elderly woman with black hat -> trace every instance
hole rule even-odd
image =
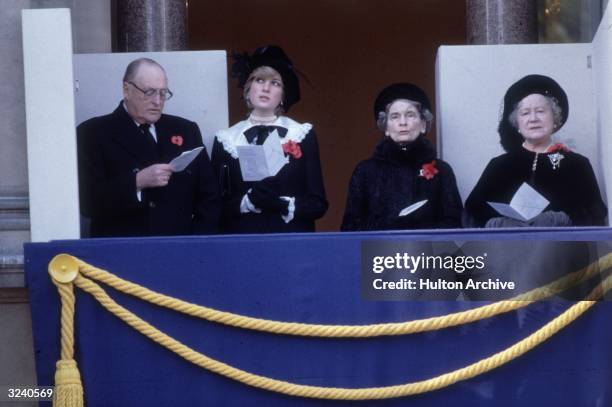
[[[522,226],[574,226],[604,225],[607,209],[602,200],[594,172],[587,158],[570,150],[563,144],[553,142],[553,134],[561,128],[568,118],[569,108],[567,95],[557,82],[549,77],[540,75],[528,75],[512,85],[505,94],[503,112],[498,128],[502,146],[506,153],[491,160],[466,201],[466,211],[475,226],[495,227]],[[527,222],[501,216],[487,202],[508,203],[525,182],[549,202],[542,213]]]
[[[437,158],[434,148],[425,137],[433,119],[429,99],[422,89],[410,83],[398,83],[386,87],[377,97],[374,106],[374,115],[378,128],[385,134],[376,147],[372,157],[359,163],[354,171],[350,182],[346,207],[341,229],[345,231],[370,230],[447,228],[460,227],[462,206],[453,171],[447,163]]]
[[[248,118],[227,129],[217,131],[212,152],[212,165],[219,178],[224,204],[224,211],[222,219],[222,230],[227,233],[309,232],[315,230],[315,220],[323,216],[328,208],[321,170],[317,140],[311,124],[297,122],[283,115],[300,99],[299,81],[291,61],[280,47],[273,46],[259,48],[251,55],[236,56],[233,71],[238,78],[249,113]],[[286,163],[276,175],[267,177],[259,181],[244,181],[240,168],[239,153],[240,146],[262,145],[268,137],[279,137]]]

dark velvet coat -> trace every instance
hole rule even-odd
[[[387,136],[379,142],[372,157],[359,163],[354,171],[350,182],[345,212],[341,229],[345,231],[372,230],[450,228],[460,227],[462,208],[461,199],[457,189],[455,177],[451,167],[445,162],[436,158],[435,152],[429,141],[421,136],[403,149]],[[429,200],[425,205],[408,215],[402,217],[398,216],[401,210],[410,205],[425,199]],[[423,165],[434,161],[438,172],[430,180],[421,174]]]
[[[604,225],[607,209],[603,202],[593,170],[588,159],[577,153],[559,151],[563,155],[558,168],[554,169],[550,159],[551,153],[539,153],[535,172],[532,169],[536,153],[531,152],[523,148],[504,154],[493,159],[489,162],[475,187],[466,201],[466,213],[475,221],[475,225],[483,227],[490,218],[501,216],[493,208],[488,205],[486,201],[509,203],[517,190],[525,181],[551,203],[545,210],[562,211],[568,215],[575,226]]]
[[[283,143],[290,140],[298,142],[302,155],[299,159],[289,155],[289,161],[276,176],[280,184],[279,196],[295,197],[295,207],[294,218],[288,224],[281,218],[281,213],[265,210],[261,213],[240,213],[240,205],[243,197],[256,182],[247,182],[243,181],[235,146],[249,144],[245,134],[255,127],[247,121],[240,122],[230,128],[217,133],[213,148],[212,157],[213,168],[219,179],[223,202],[222,231],[226,233],[272,233],[295,232],[311,232],[315,230],[315,220],[323,216],[328,208],[321,169],[318,144],[315,133],[310,124],[300,124],[282,115],[274,124]]]
[[[206,234],[217,231],[221,208],[217,182],[214,177],[209,159],[205,150],[182,172],[173,173],[166,187],[142,189],[140,202],[136,192],[136,172],[153,164],[168,163],[183,152],[203,145],[200,132],[197,124],[182,118],[163,114],[156,124],[157,147],[148,141],[121,103],[113,113],[88,120],[78,126],[77,135],[80,201],[82,215],[91,219],[91,237]],[[173,143],[171,137],[179,135],[183,144]]]

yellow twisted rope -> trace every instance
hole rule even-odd
[[[55,382],[56,386],[53,401],[53,406],[60,406],[81,407],[84,405],[83,398],[83,390],[80,378],[80,374],[74,356],[74,329],[75,297],[72,283],[61,283],[52,278],[53,283],[57,286],[61,301],[61,358],[56,364]]]
[[[83,275],[106,284],[119,291],[163,307],[195,317],[235,327],[279,334],[319,337],[369,337],[402,335],[436,330],[473,322],[524,307],[534,302],[561,292],[577,283],[587,280],[601,271],[612,267],[612,252],[582,269],[569,274],[553,282],[510,299],[451,314],[404,322],[363,325],[327,325],[277,321],[250,317],[214,309],[180,300],[151,290],[120,278],[104,270],[91,265],[79,259],[75,259]]]
[[[58,291],[62,300],[61,305],[61,318],[60,322],[61,328],[61,359],[68,360],[73,359],[74,355],[74,328],[73,324],[75,309],[74,311],[75,297],[72,284],[62,284],[52,280],[58,289]]]
[[[443,388],[460,381],[469,379],[496,368],[520,356],[546,340],[569,324],[593,306],[596,300],[612,287],[612,275],[608,277],[593,290],[586,299],[575,304],[529,336],[504,350],[463,368],[422,381],[391,386],[368,388],[338,388],[302,385],[274,379],[250,373],[213,359],[188,347],[157,329],[113,301],[98,284],[78,274],[73,283],[90,294],[100,302],[102,306],[147,337],[194,364],[226,377],[251,386],[288,395],[321,399],[348,400],[367,400],[393,398],[418,394]]]

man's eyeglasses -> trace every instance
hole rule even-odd
[[[153,98],[156,94],[160,94],[159,95],[162,100],[168,100],[172,98],[173,94],[169,89],[152,89],[144,90],[139,87],[134,83],[130,81],[126,82],[131,85],[138,90],[143,93],[146,98],[149,99]]]

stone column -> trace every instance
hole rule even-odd
[[[472,45],[491,44],[515,44],[538,43],[537,10],[537,0],[466,0],[467,43]]]
[[[117,18],[117,44],[119,52],[170,51],[183,50],[187,49],[187,0],[117,0],[116,14]]]

